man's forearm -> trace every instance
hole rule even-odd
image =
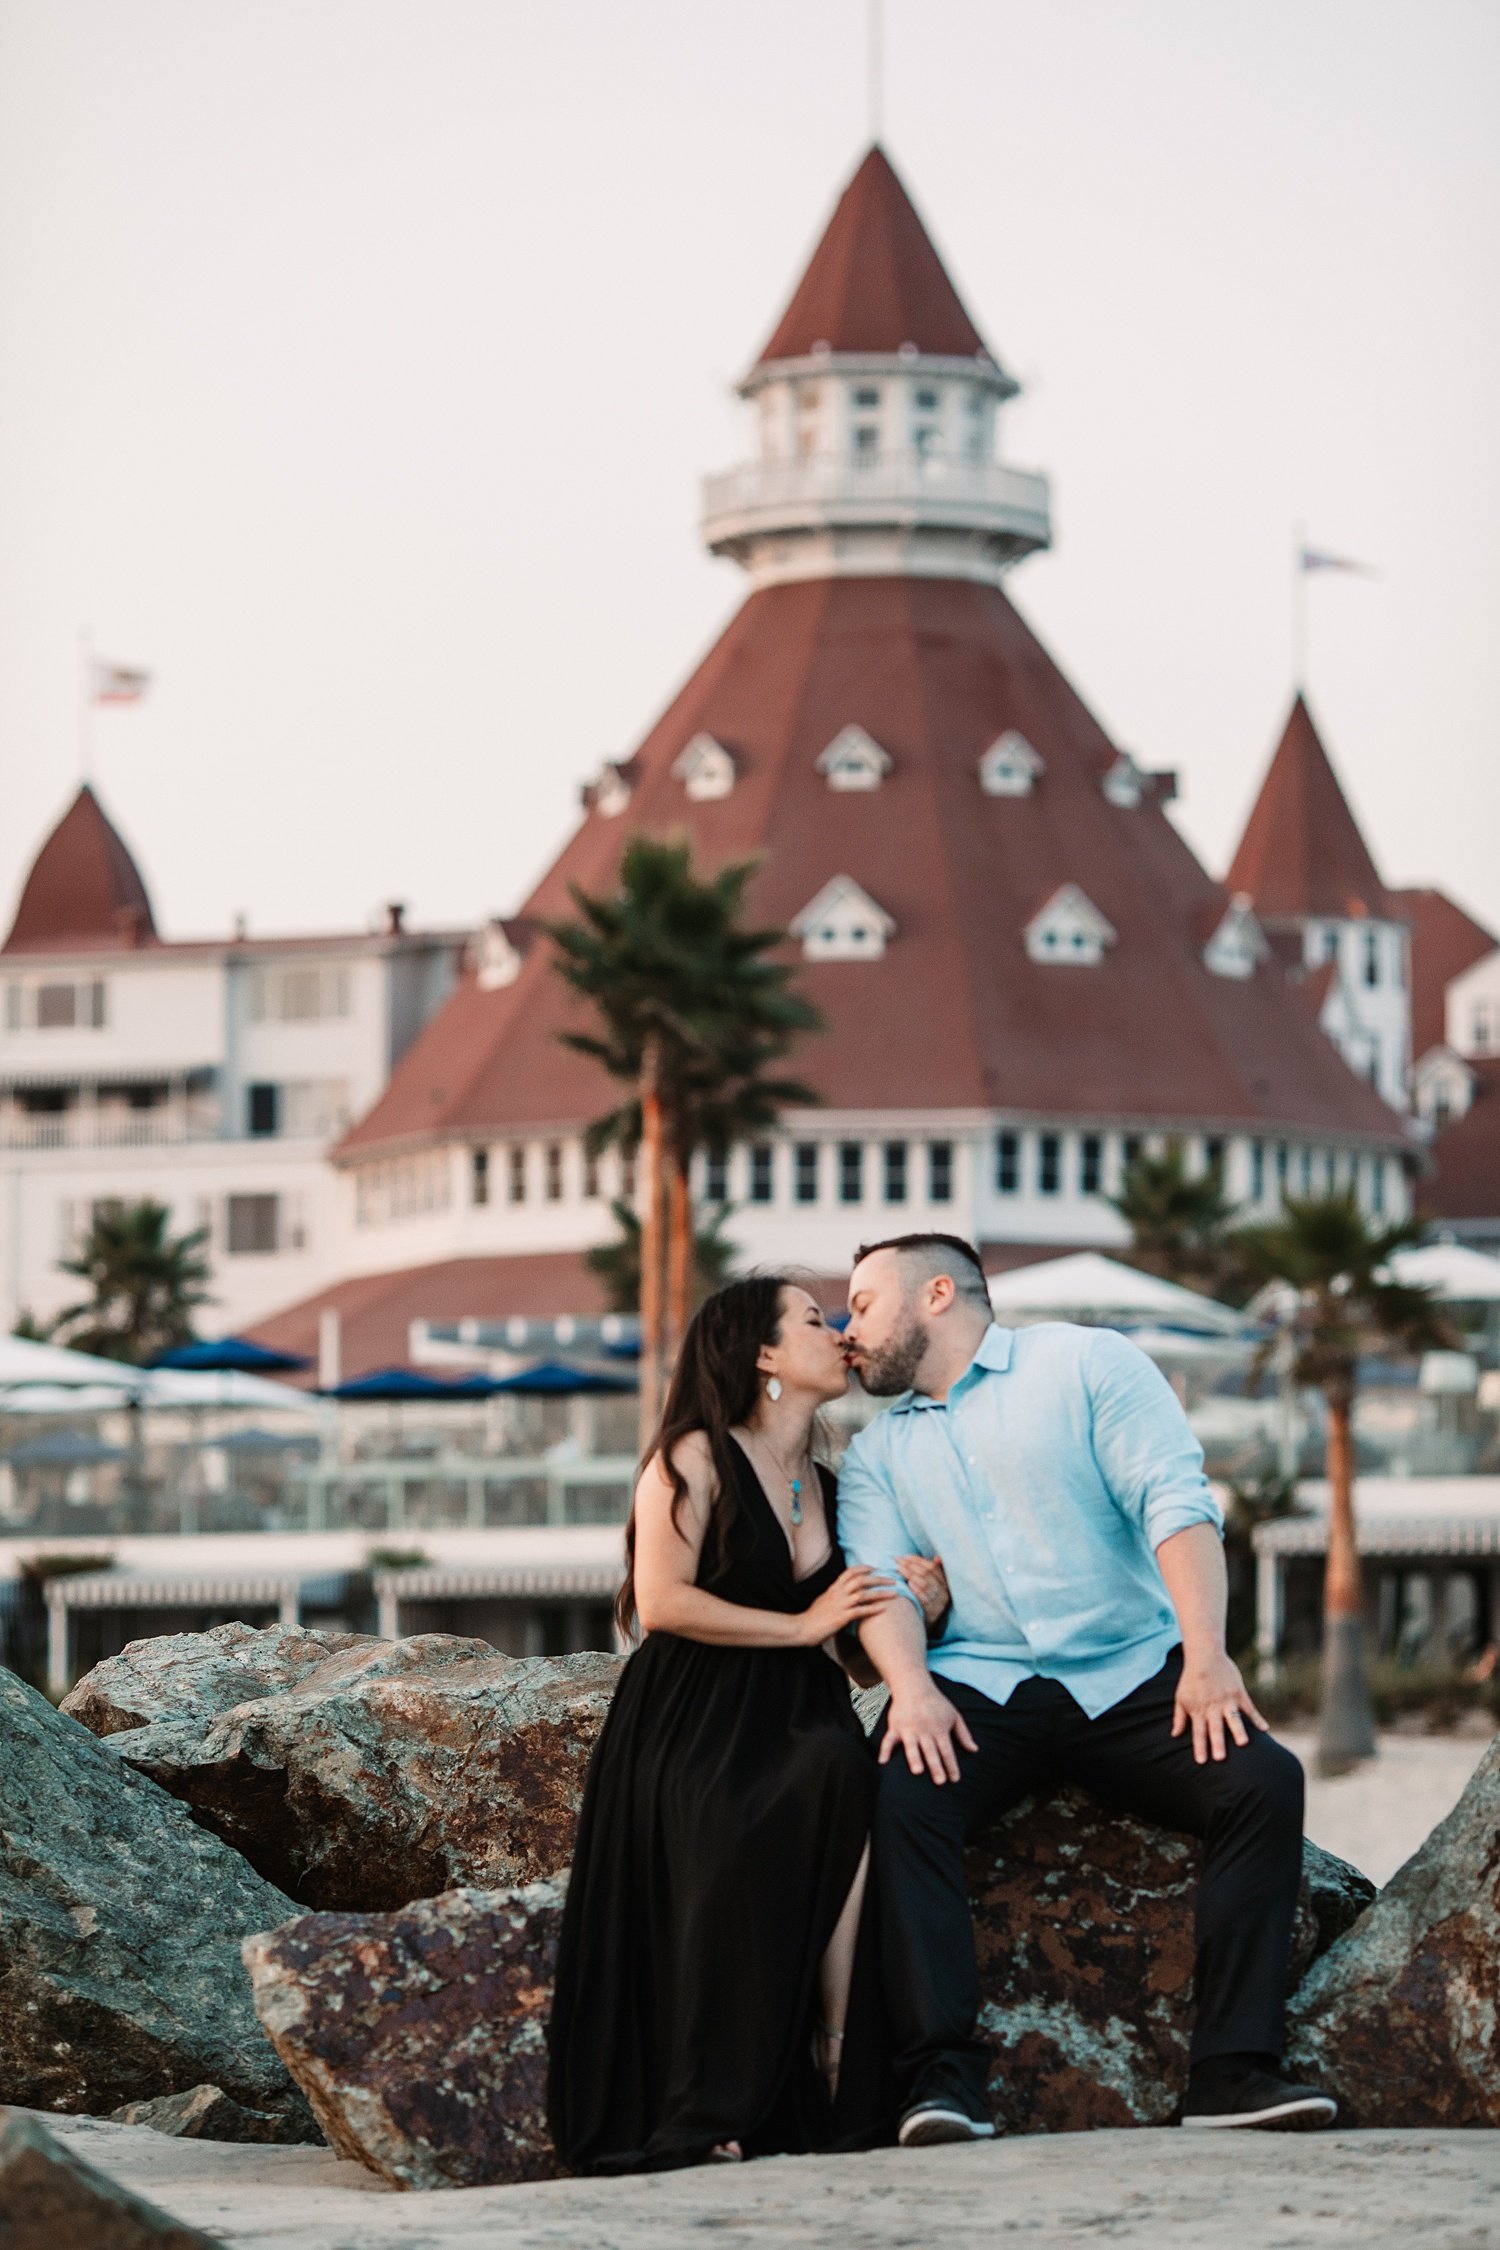
[[[859,1637],[865,1652],[894,1693],[901,1684],[927,1678],[926,1633],[923,1615],[914,1603],[903,1597],[860,1624]]]
[[[1181,1628],[1185,1660],[1192,1662],[1224,1653],[1227,1604],[1227,1577],[1221,1540],[1213,1525],[1197,1522],[1170,1536],[1156,1549],[1156,1559]]]

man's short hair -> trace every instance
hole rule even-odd
[[[944,1274],[953,1280],[958,1297],[989,1314],[991,1309],[987,1284],[978,1250],[967,1241],[955,1235],[933,1232],[914,1232],[861,1245],[855,1253],[854,1266],[879,1251],[894,1251],[901,1259],[911,1281],[925,1281]]]

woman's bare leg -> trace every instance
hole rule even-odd
[[[870,1848],[867,1842],[820,1966],[820,1996],[819,2063],[829,2086],[830,2099],[837,2094],[857,1937],[869,1870]]]

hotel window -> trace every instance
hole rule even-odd
[[[293,967],[279,968],[259,967],[252,972],[250,986],[250,1016],[253,1021],[305,1022],[347,1017],[350,1013],[350,974],[347,966],[304,964]]]
[[[1127,1170],[1138,1161],[1142,1151],[1142,1136],[1134,1134],[1128,1134],[1123,1137],[1122,1146],[1122,1157],[1123,1167]]]
[[[1004,1194],[1017,1194],[1021,1187],[1021,1135],[1014,1130],[1004,1130],[995,1137],[995,1184],[997,1192]]]
[[[1092,1195],[1100,1193],[1102,1186],[1103,1164],[1103,1140],[1100,1134],[1090,1133],[1082,1135],[1080,1143],[1080,1188],[1082,1193]]]
[[[794,1145],[794,1201],[800,1204],[813,1204],[818,1199],[819,1144],[802,1142]]]
[[[1261,1140],[1253,1140],[1250,1147],[1251,1163],[1251,1202],[1259,1204],[1265,1197],[1265,1147]]]
[[[853,395],[853,403],[858,408],[869,410],[879,408],[881,401],[881,394],[878,387],[860,386],[855,389]]]
[[[853,443],[855,455],[869,457],[877,454],[879,443],[879,431],[877,427],[869,425],[858,425],[853,432]]]
[[[1044,1195],[1057,1195],[1061,1190],[1062,1150],[1061,1135],[1045,1131],[1038,1138],[1038,1189]]]
[[[884,1144],[883,1157],[884,1181],[884,1199],[887,1204],[905,1204],[908,1193],[908,1147],[906,1141],[889,1141]]]
[[[633,1148],[622,1153],[620,1161],[620,1193],[625,1202],[633,1204],[637,1190],[637,1154]]]
[[[489,1169],[489,1151],[484,1148],[476,1148],[471,1151],[471,1203],[476,1206],[488,1205],[490,1184]]]
[[[1222,1138],[1209,1138],[1205,1143],[1205,1160],[1208,1171],[1222,1175],[1225,1163],[1226,1145]]]
[[[226,1224],[226,1250],[229,1255],[263,1255],[275,1253],[278,1247],[278,1198],[273,1194],[232,1194],[227,1199]]]
[[[937,390],[930,387],[919,387],[914,394],[914,405],[917,411],[924,413],[938,412],[940,402]]]
[[[247,1088],[247,1133],[252,1137],[275,1137],[279,1130],[279,1087],[273,1083],[252,1083]]]
[[[928,1146],[928,1193],[931,1203],[950,1203],[953,1198],[953,1142],[944,1140],[931,1142]]]
[[[749,1199],[752,1203],[767,1204],[773,1200],[774,1188],[774,1155],[772,1143],[756,1143],[750,1148],[750,1168]]]
[[[525,1203],[527,1190],[527,1152],[524,1144],[512,1144],[507,1151],[507,1197],[511,1205]]]
[[[711,1151],[707,1156],[705,1166],[705,1196],[708,1203],[722,1205],[729,1201],[728,1172],[728,1157],[725,1151]]]
[[[1378,987],[1381,981],[1380,932],[1370,928],[1364,935],[1364,981],[1368,987]]]
[[[1383,1215],[1386,1207],[1386,1164],[1383,1158],[1378,1156],[1371,1160],[1371,1210],[1377,1216]]]
[[[1312,1191],[1313,1177],[1313,1150],[1305,1145],[1300,1152],[1300,1174],[1301,1190],[1304,1195],[1310,1195]]]
[[[600,1164],[599,1153],[585,1144],[582,1153],[582,1192],[586,1200],[596,1200],[600,1194]]]
[[[839,1144],[838,1157],[839,1201],[844,1204],[857,1204],[863,1201],[863,1145],[856,1141],[844,1141]]]
[[[550,1143],[545,1145],[544,1174],[544,1198],[551,1203],[563,1200],[563,1150],[561,1144]]]

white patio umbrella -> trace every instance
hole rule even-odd
[[[1390,1273],[1402,1285],[1430,1288],[1439,1301],[1452,1303],[1467,1302],[1500,1303],[1500,1260],[1456,1243],[1439,1243],[1398,1251],[1390,1261]]]
[[[1104,1325],[1115,1323],[1132,1326],[1148,1322],[1219,1335],[1239,1334],[1245,1325],[1241,1314],[1196,1291],[1163,1280],[1091,1251],[1063,1256],[994,1276],[988,1283],[991,1305],[999,1319],[1078,1318]]]
[[[11,1336],[0,1337],[0,1401],[8,1407],[26,1404],[24,1394],[44,1389],[66,1394],[64,1403],[78,1405],[77,1393],[103,1393],[106,1404],[119,1403],[121,1394],[132,1394],[138,1387],[143,1371],[117,1362],[53,1345]]]

